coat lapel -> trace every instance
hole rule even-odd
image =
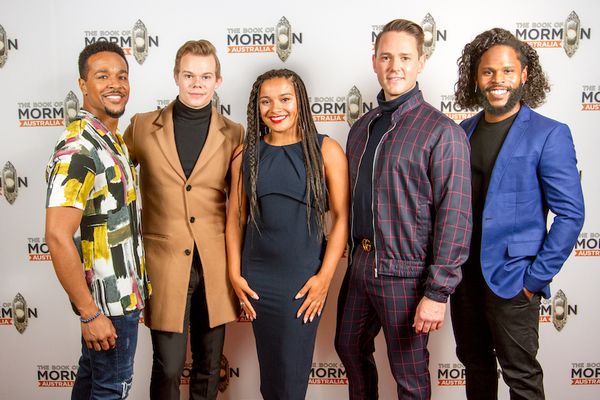
[[[177,150],[174,136],[173,117],[173,110],[174,102],[171,102],[159,115],[153,125],[157,128],[153,133],[157,140],[160,149],[163,153],[168,163],[177,173],[185,182],[186,178],[183,170]]]
[[[209,161],[214,154],[221,146],[225,140],[225,136],[223,135],[222,130],[225,126],[220,116],[213,106],[212,111],[210,125],[208,134],[203,148],[191,174],[190,178],[199,173],[202,169]]]
[[[528,129],[530,118],[530,110],[527,106],[522,106],[520,111],[508,133],[496,160],[492,173],[486,197],[485,207],[487,206],[495,194],[500,183],[503,177],[507,167],[515,152],[522,140],[523,136]]]

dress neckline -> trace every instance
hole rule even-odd
[[[303,141],[301,140],[297,142],[283,145],[277,145],[269,144],[263,137],[263,142],[270,147],[279,148],[287,147],[289,146],[293,146],[301,143]]]

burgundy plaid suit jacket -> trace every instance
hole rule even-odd
[[[466,261],[471,238],[471,195],[470,146],[464,131],[451,120],[425,101],[420,91],[404,103],[392,116],[392,125],[377,147],[373,168],[372,187],[374,238],[377,274],[426,280],[425,296],[443,303],[461,280],[460,265]],[[353,196],[362,155],[367,143],[371,122],[382,114],[380,108],[375,108],[354,124],[350,131],[347,143],[347,152]],[[355,219],[362,217],[353,213],[351,217],[351,227]]]

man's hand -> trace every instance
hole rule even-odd
[[[446,304],[435,301],[426,297],[423,297],[417,306],[415,318],[413,326],[417,333],[426,333],[440,329],[442,326],[445,314]]]
[[[46,242],[50,251],[53,265],[59,281],[84,320],[93,317],[99,311],[87,285],[81,260],[73,239],[75,233],[79,227],[83,214],[82,210],[71,207],[49,207],[46,211]],[[113,348],[115,344],[116,332],[110,320],[101,313],[98,317],[87,323],[81,323],[81,331],[88,348],[93,348],[97,351]]]
[[[524,286],[523,290],[530,301],[532,299],[535,293],[532,292],[525,287]]]
[[[115,347],[116,339],[117,337],[115,328],[109,318],[102,314],[101,313],[98,317],[87,323],[81,323],[82,334],[88,348],[93,348],[97,351],[104,350]]]

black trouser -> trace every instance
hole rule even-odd
[[[480,267],[466,266],[463,270],[463,280],[451,297],[451,310],[452,322],[457,348],[457,356],[466,369],[466,390],[468,399],[477,400],[497,400],[498,384],[498,375],[496,357],[500,364],[504,381],[510,387],[510,399],[538,400],[544,398],[543,379],[543,371],[536,357],[539,346],[538,333],[541,295],[537,292],[530,301],[523,291],[511,299],[503,299],[492,292],[483,278]]]
[[[197,250],[195,250],[191,271],[184,321],[183,332],[179,333],[151,330],[151,335],[153,347],[153,362],[150,391],[150,399],[155,400],[179,400],[180,396],[179,384],[186,361],[188,333],[189,327],[190,344],[192,355],[192,366],[190,374],[190,399],[196,400],[217,399],[220,374],[220,370],[225,331],[225,324],[211,329],[209,323],[202,267]]]

